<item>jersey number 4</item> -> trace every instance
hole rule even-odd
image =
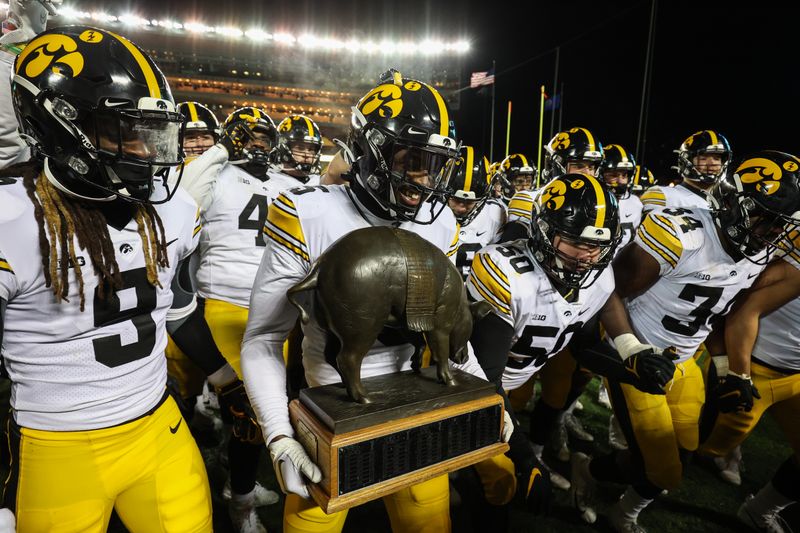
[[[117,334],[92,339],[96,360],[105,366],[113,368],[149,356],[155,346],[156,334],[156,324],[150,313],[156,308],[156,288],[147,281],[146,267],[121,272],[123,287],[112,294],[110,298],[99,296],[99,291],[95,288],[94,303],[94,327],[101,328],[130,320],[135,328],[137,341],[123,345],[121,335]],[[122,309],[120,294],[128,295],[129,290],[135,295],[135,304]],[[131,298],[124,297],[127,304]]]
[[[245,206],[239,215],[239,229],[250,230],[256,230],[255,243],[256,246],[266,246],[263,230],[267,216],[268,210],[268,201],[266,196],[257,194],[253,194],[251,198]],[[257,218],[253,221],[251,217],[257,208],[258,212]]]

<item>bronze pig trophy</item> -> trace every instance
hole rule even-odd
[[[468,358],[467,343],[471,334],[473,322],[489,312],[489,304],[483,301],[470,304],[459,272],[442,251],[418,235],[402,229],[387,227],[368,227],[351,232],[337,241],[316,261],[307,277],[287,291],[288,300],[300,310],[302,323],[307,323],[310,319],[308,307],[312,307],[319,325],[328,332],[328,345],[339,344],[335,364],[350,397],[360,403],[370,403],[362,385],[360,374],[362,360],[385,326],[400,329],[406,341],[415,345],[411,368],[418,372],[424,344],[429,346],[439,380],[448,385],[454,384],[448,364],[448,358],[457,363],[464,363]],[[312,290],[311,301],[304,298],[301,304],[298,295]]]

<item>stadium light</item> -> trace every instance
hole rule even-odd
[[[121,24],[129,28],[144,29],[153,29],[162,28],[167,31],[185,32],[203,37],[213,37],[231,39],[238,39],[245,37],[255,43],[266,44],[273,43],[285,46],[299,46],[311,50],[362,52],[369,54],[383,53],[385,55],[419,55],[431,56],[445,53],[464,54],[470,51],[470,42],[464,39],[449,42],[439,39],[430,38],[420,42],[388,39],[377,42],[371,39],[359,40],[352,38],[345,40],[330,36],[325,37],[306,34],[297,37],[292,33],[284,31],[271,33],[262,28],[253,28],[244,30],[234,26],[213,27],[198,21],[176,21],[142,17],[134,13],[125,13],[119,16],[100,11],[87,12],[71,5],[63,5],[58,8],[60,18],[70,21],[84,21],[102,25],[112,25]],[[8,9],[8,2],[0,2],[0,10]]]

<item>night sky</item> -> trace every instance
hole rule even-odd
[[[589,127],[603,143],[619,143],[634,151],[636,144],[651,4],[650,0],[634,2],[531,2],[525,12],[510,7],[519,3],[493,1],[475,2],[398,2],[246,1],[242,2],[141,0],[129,4],[149,15],[189,19],[196,15],[208,24],[236,23],[245,26],[263,19],[263,26],[272,29],[285,25],[300,34],[304,29],[319,33],[401,36],[435,34],[453,40],[469,35],[473,47],[464,63],[463,80],[468,83],[470,72],[489,69],[493,59],[497,62],[495,160],[505,149],[507,100],[513,100],[511,152],[521,151],[535,160],[538,134],[539,86],[544,83],[552,96],[555,54],[550,50],[561,45],[559,83],[564,82],[563,127]],[[714,129],[728,136],[736,157],[766,147],[800,154],[796,125],[800,116],[796,100],[800,83],[797,55],[800,50],[800,8],[733,7],[727,2],[691,2],[660,0],[658,5],[651,90],[644,153],[636,154],[661,177],[668,177],[674,158],[672,153],[689,134],[701,129]],[[455,114],[458,135],[467,143],[485,147],[488,154],[490,91],[464,90],[461,109]],[[550,130],[550,113],[545,116],[545,142]],[[119,13],[124,2],[105,3]]]

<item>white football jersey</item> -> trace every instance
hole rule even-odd
[[[471,297],[476,300],[485,300],[492,306],[493,312],[514,328],[514,336],[503,378],[503,389],[512,390],[521,386],[546,363],[547,359],[557,353],[568,344],[574,332],[580,330],[584,323],[598,313],[614,290],[614,279],[612,267],[608,267],[598,274],[592,284],[578,292],[578,297],[570,303],[555,289],[544,271],[535,260],[525,240],[518,240],[510,243],[490,245],[476,254],[466,286]]]
[[[634,242],[659,262],[661,275],[657,282],[641,295],[627,301],[627,307],[634,330],[642,341],[661,348],[675,345],[681,362],[689,359],[708,335],[713,318],[727,314],[734,299],[738,293],[752,284],[765,266],[755,264],[746,258],[736,261],[726,253],[719,238],[715,223],[708,209],[674,209],[681,214],[670,214],[657,210],[647,214],[639,228]],[[765,262],[764,253],[755,259]]]
[[[337,240],[356,229],[379,225],[390,225],[414,232],[432,243],[449,256],[455,255],[458,247],[458,234],[456,221],[450,209],[445,207],[437,219],[431,224],[424,225],[411,222],[392,223],[378,219],[357,204],[348,186],[332,185],[295,189],[282,193],[271,205],[264,230],[269,242],[253,292],[253,299],[261,297],[262,291],[257,280],[271,279],[270,271],[280,272],[286,262],[278,251],[291,254],[298,259],[303,272],[297,273],[303,276],[310,271],[311,264]],[[335,368],[325,361],[326,332],[315,322],[313,312],[311,322],[303,325],[303,364],[308,385],[315,386],[342,382]],[[410,344],[388,346],[376,341],[364,358],[361,369],[361,378],[410,369],[410,360],[413,350]],[[425,207],[420,217],[428,215]],[[258,305],[253,301],[251,307]],[[269,253],[274,248],[276,253]]]
[[[285,179],[288,178],[294,180],[297,186],[315,186],[320,184],[321,175],[317,174],[309,174],[305,180],[291,176],[283,172],[279,166],[271,166],[266,174],[271,178],[278,177]]]
[[[469,273],[471,263],[476,252],[485,246],[498,241],[506,216],[505,208],[500,202],[493,200],[488,200],[481,211],[468,225],[459,227],[459,248],[455,258],[455,263],[465,281]]]
[[[693,209],[698,208],[709,209],[707,198],[705,192],[683,183],[681,183],[673,187],[655,186],[649,188],[642,194],[641,199],[645,213],[653,209],[674,208],[682,208]]]
[[[263,181],[253,176],[238,166],[231,164],[225,164],[204,199],[201,215],[203,227],[199,243],[200,262],[196,273],[198,294],[203,297],[225,301],[243,307],[248,307],[252,285],[266,245],[263,229],[269,205],[283,191],[297,186],[301,183],[296,179],[280,173],[269,174],[269,178]]]
[[[114,426],[136,418],[155,406],[164,394],[166,383],[166,359],[162,356],[167,343],[165,321],[172,302],[171,282],[179,262],[194,250],[200,228],[196,203],[180,189],[169,202],[153,206],[163,221],[170,267],[158,271],[160,288],[148,284],[141,239],[134,219],[121,230],[108,228],[125,287],[107,299],[97,294],[98,281],[87,253],[74,239],[75,253],[84,281],[85,309],[80,312],[80,298],[74,265],[69,265],[69,301],[58,301],[51,288],[46,287],[39,245],[39,231],[32,205],[20,180],[0,185],[0,287],[0,296],[7,301],[3,333],[2,356],[12,382],[11,403],[17,423],[24,427],[55,431],[87,430]],[[164,192],[159,186],[153,195]]]
[[[630,194],[619,201],[619,216],[621,235],[621,239],[615,253],[618,253],[628,244],[632,241],[638,227],[641,222],[642,216],[642,203],[637,196]]]
[[[761,318],[759,322],[759,332],[753,351],[753,355],[765,363],[776,368],[800,372],[800,298],[796,298],[777,310]],[[796,251],[782,258],[796,268],[800,269],[800,253]]]

